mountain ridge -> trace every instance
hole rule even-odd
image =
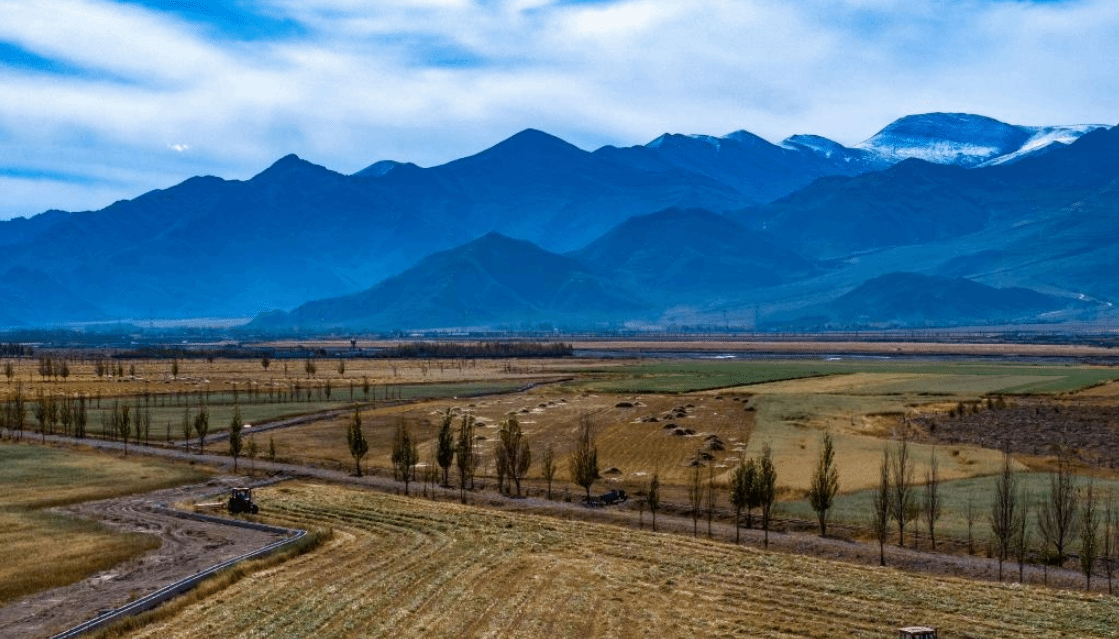
[[[348,176],[288,154],[246,181],[201,176],[90,212],[52,212],[0,224],[0,270],[33,281],[37,271],[79,298],[96,301],[96,307],[78,303],[49,322],[84,321],[93,316],[119,319],[242,316],[360,292],[419,264],[425,257],[496,231],[559,255],[586,250],[598,241],[626,253],[624,263],[601,260],[561,288],[574,308],[579,290],[593,297],[644,300],[626,307],[646,321],[656,309],[632,289],[663,281],[657,305],[674,304],[694,317],[739,313],[745,306],[801,304],[806,292],[826,281],[833,296],[890,267],[900,246],[929,255],[929,267],[982,278],[1017,277],[1043,287],[1110,291],[1110,286],[1092,281],[1090,264],[1078,267],[1044,243],[1044,229],[1070,246],[1081,241],[1070,234],[1081,208],[1102,217],[1094,236],[1112,232],[1107,220],[1116,196],[1108,190],[1119,155],[1119,130],[1109,127],[1017,127],[978,116],[965,117],[957,130],[943,114],[905,117],[882,130],[891,135],[958,143],[974,123],[982,129],[971,146],[1007,151],[1011,160],[995,163],[978,155],[930,153],[948,164],[939,166],[914,158],[886,164],[870,150],[844,146],[820,136],[796,135],[776,145],[744,130],[720,136],[665,134],[642,146],[586,151],[545,132],[529,128],[476,154],[432,168],[384,159]],[[12,323],[47,321],[31,307],[35,301],[17,295],[9,309]],[[676,225],[653,233],[656,211],[678,210]],[[1015,249],[1008,237],[1029,241],[1031,256]],[[1110,260],[1108,248],[1092,245],[1093,259]],[[638,227],[623,227],[627,221],[649,215]],[[490,282],[505,292],[518,288]],[[1039,264],[1060,265],[1047,273]],[[625,283],[623,293],[608,278]]]

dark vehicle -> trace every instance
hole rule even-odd
[[[621,489],[615,489],[597,497],[593,497],[584,504],[588,507],[600,507],[622,503],[629,499],[625,491]]]
[[[228,510],[231,514],[246,513],[257,514],[259,510],[258,506],[252,501],[252,488],[233,488],[227,506]]]
[[[899,629],[899,639],[937,639],[937,632],[935,629],[921,626],[912,626]]]

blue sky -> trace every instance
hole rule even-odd
[[[797,0],[228,0],[0,0],[0,219],[52,209],[91,210],[203,173],[244,180],[289,152],[346,174],[385,158],[432,165],[477,152],[526,127],[541,128],[585,148],[646,143],[664,132],[722,134],[743,128],[775,142],[795,133],[814,133],[854,145],[903,114],[960,110],[1027,125],[1119,122],[1119,4],[1111,0]]]

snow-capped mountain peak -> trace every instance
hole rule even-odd
[[[917,158],[934,163],[973,167],[1011,162],[1041,150],[1054,143],[1069,144],[1084,134],[1104,125],[1074,125],[1035,127],[1012,125],[988,117],[961,113],[931,113],[903,117],[890,124],[868,140],[854,147],[873,154],[890,163],[895,163],[908,158]]]

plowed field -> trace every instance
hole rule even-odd
[[[943,637],[1111,637],[1119,616],[1119,598],[925,576],[750,549],[677,536],[470,507],[311,484],[294,484],[259,490],[259,498],[283,524],[334,527],[335,537],[326,547],[250,577],[160,623],[132,636],[159,639],[198,637],[540,637],[667,637],[686,636],[803,637],[885,637],[899,626],[921,622],[939,627]]]

